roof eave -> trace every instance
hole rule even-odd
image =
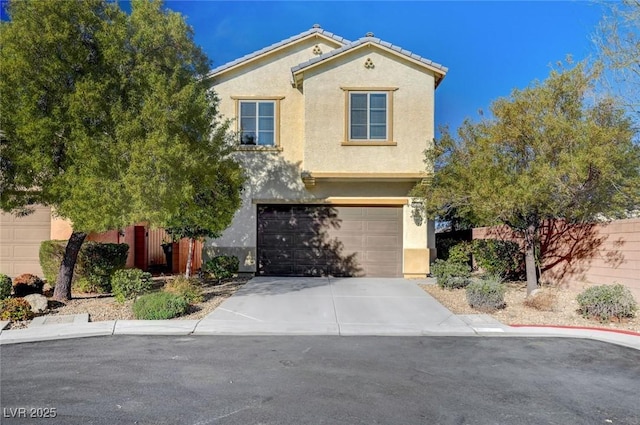
[[[287,48],[294,44],[313,38],[321,38],[326,41],[337,46],[336,49],[344,45],[337,39],[326,35],[320,32],[313,32],[304,36],[273,48],[268,47],[249,54],[235,60],[222,65],[210,71],[205,77],[205,79],[213,78],[240,68],[258,60]],[[265,52],[258,53],[263,50]],[[275,43],[277,46],[279,43]]]
[[[354,42],[353,48],[345,48],[345,50],[336,54],[328,53],[326,58],[313,61],[307,65],[303,66],[299,65],[291,69],[292,75],[292,80],[295,87],[299,87],[303,80],[303,75],[305,71],[309,70],[350,53],[366,46],[372,46],[386,51],[433,72],[435,75],[435,87],[437,88],[440,83],[444,78],[449,68],[440,65],[434,66],[417,59],[381,44],[371,41],[365,42]]]

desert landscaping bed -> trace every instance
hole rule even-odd
[[[133,299],[121,304],[115,301],[114,297],[108,294],[73,294],[73,299],[64,304],[50,300],[50,308],[44,315],[68,315],[88,313],[90,322],[114,320],[134,320],[132,309]],[[204,301],[191,306],[186,314],[172,320],[198,320],[204,318],[223,302],[227,298],[234,294],[237,290],[249,280],[248,278],[234,278],[219,283],[215,280],[205,280],[202,285]],[[10,323],[8,329],[16,329],[25,328],[29,325],[30,321],[21,321]],[[169,280],[173,277],[162,277],[154,279],[156,286],[161,287],[165,280]]]
[[[583,317],[578,311],[577,295],[588,287],[584,285],[577,285],[562,287],[545,287],[541,290],[549,292],[554,300],[551,311],[542,311],[524,305],[526,294],[526,282],[511,282],[506,284],[507,288],[505,295],[506,308],[488,314],[503,323],[509,325],[544,325],[559,326],[592,327],[640,332],[640,316],[632,319],[626,319],[621,322],[613,322],[603,323],[599,321]],[[443,289],[436,285],[420,285],[424,290],[455,314],[478,314],[483,312],[474,309],[469,306],[466,299],[465,289]]]
[[[593,327],[640,332],[640,317],[621,321],[604,323],[584,317],[578,312],[576,296],[587,287],[576,285],[568,287],[546,287],[541,290],[551,293],[551,298],[554,300],[551,311],[542,311],[525,305],[526,287],[525,282],[509,282],[505,296],[506,308],[488,314],[506,325],[539,325]],[[44,314],[51,315],[66,315],[88,313],[90,321],[125,320],[134,319],[131,300],[120,305],[111,295],[97,294],[74,294],[74,298],[65,304],[50,301],[50,309]],[[248,278],[236,278],[219,283],[214,280],[205,280],[202,285],[204,300],[192,306],[186,314],[172,320],[198,320],[204,318],[248,281]],[[480,314],[481,312],[470,307],[467,302],[464,289],[447,290],[432,284],[420,285],[423,289],[455,314]],[[9,329],[26,328],[31,321],[11,322]],[[155,278],[157,286],[161,287],[170,277]]]

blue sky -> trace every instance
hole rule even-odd
[[[167,7],[183,14],[194,29],[196,42],[203,47],[213,62],[214,67],[309,29],[314,24],[353,41],[371,31],[378,37],[448,67],[450,71],[436,92],[436,126],[447,125],[454,131],[465,118],[478,119],[478,110],[487,111],[492,100],[507,95],[515,88],[523,88],[536,79],[544,81],[553,65],[571,55],[578,61],[595,54],[592,38],[604,12],[602,5],[589,1],[542,1],[446,2],[424,1],[399,2],[379,1],[340,2],[336,1],[264,1],[254,2],[238,1],[175,0],[166,2]],[[127,8],[127,0],[119,0],[120,4]]]
[[[604,12],[601,5],[587,1],[537,2],[504,1],[496,2],[437,2],[423,1],[401,2],[340,2],[276,1],[243,2],[177,0],[166,2],[167,7],[183,14],[195,31],[196,42],[203,47],[213,62],[217,66],[308,29],[317,23],[327,30],[353,41],[371,32],[380,38],[448,67],[450,71],[436,92],[436,126],[449,125],[452,130],[457,129],[465,117],[477,119],[479,109],[487,111],[492,100],[507,95],[515,88],[523,88],[535,79],[545,80],[552,66],[571,54],[575,60],[581,60],[595,53],[592,37]]]

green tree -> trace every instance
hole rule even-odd
[[[54,297],[63,300],[71,298],[71,279],[77,254],[88,232],[98,232],[146,221],[152,226],[164,226],[185,209],[189,210],[197,204],[196,195],[204,188],[215,188],[239,177],[237,165],[228,157],[225,135],[228,124],[219,120],[216,98],[204,76],[209,69],[209,60],[193,40],[193,32],[180,15],[165,9],[160,1],[133,0],[131,14],[123,12],[116,3],[105,0],[78,1],[11,1],[8,6],[10,21],[0,23],[0,127],[3,133],[0,168],[0,207],[5,211],[21,212],[35,204],[51,205],[59,215],[73,222],[73,229],[57,279]],[[216,215],[218,222],[208,221],[202,225],[216,232],[228,225],[233,211]],[[238,206],[223,199],[218,199],[222,209]],[[226,170],[230,173],[219,180],[219,170]]]
[[[455,138],[446,129],[442,136],[427,153],[427,159],[437,165],[430,184],[415,187],[414,194],[424,196],[429,216],[443,216],[452,211],[474,223],[482,225],[505,224],[523,237],[527,275],[528,293],[537,287],[535,248],[541,224],[547,219],[562,219],[572,222],[583,222],[605,217],[621,217],[638,206],[640,182],[640,149],[633,141],[633,132],[630,121],[611,99],[594,99],[590,96],[598,69],[587,70],[583,63],[568,70],[552,71],[547,81],[534,83],[524,90],[514,90],[509,97],[496,100],[491,107],[492,116],[478,123],[464,122]]]
[[[594,40],[599,52],[599,58],[610,72],[605,73],[604,83],[607,90],[618,95],[633,114],[638,123],[640,123],[640,0],[624,0],[619,2],[605,2],[603,6],[607,12],[600,24]]]
[[[209,237],[214,238],[219,236],[232,220],[234,212],[239,208],[241,201],[240,194],[244,180],[237,163],[227,162],[220,162],[216,163],[213,158],[205,163],[218,167],[215,174],[216,179],[205,185],[201,185],[200,189],[191,202],[184,204],[177,214],[171,217],[167,222],[166,230],[174,239],[189,238],[189,247],[185,275],[188,279],[190,275],[194,252],[195,240]]]

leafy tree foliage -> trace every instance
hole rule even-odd
[[[547,219],[564,219],[571,222],[581,222],[607,217],[624,217],[627,212],[637,207],[640,196],[640,148],[633,143],[633,132],[629,118],[609,99],[594,99],[590,96],[597,69],[587,70],[583,63],[571,68],[552,71],[547,81],[534,83],[524,90],[514,90],[509,97],[496,100],[491,107],[492,116],[478,123],[464,122],[455,138],[447,130],[427,153],[427,159],[437,164],[431,184],[415,187],[414,193],[425,197],[427,211],[432,216],[443,216],[452,211],[479,225],[506,224],[524,237],[528,292],[536,288],[535,246],[541,224]]]
[[[599,57],[611,72],[605,74],[608,78],[604,80],[608,90],[618,94],[623,99],[626,106],[632,111],[636,121],[640,125],[640,0],[625,0],[618,2],[604,2],[604,6],[608,12],[601,23],[595,41],[600,53]]]
[[[4,211],[20,211],[34,204],[51,205],[61,217],[73,222],[73,230],[56,284],[54,296],[59,299],[70,299],[70,284],[77,253],[88,232],[120,228],[144,220],[152,226],[166,226],[175,216],[202,208],[197,199],[203,188],[209,190],[208,209],[213,204],[221,211],[199,225],[216,233],[227,226],[240,201],[235,202],[242,179],[238,166],[229,158],[225,138],[227,124],[219,120],[215,95],[202,77],[210,69],[207,57],[194,42],[192,30],[179,14],[166,10],[160,1],[133,0],[130,15],[119,9],[117,3],[101,0],[87,0],[80,2],[10,1],[8,8],[11,19],[0,26],[0,127],[2,134],[0,173],[1,192],[0,205]]]

